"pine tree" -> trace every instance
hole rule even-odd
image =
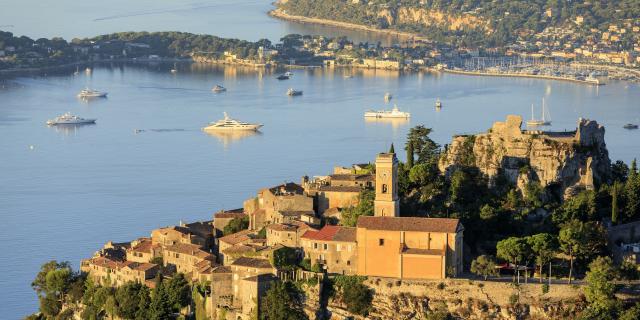
[[[172,311],[172,306],[170,305],[168,292],[165,287],[164,282],[161,281],[154,290],[149,308],[149,314],[148,312],[149,319],[154,320],[161,320],[170,319]]]
[[[392,143],[389,150],[389,153],[394,154],[395,154],[395,152],[393,143]]]
[[[627,220],[632,220],[640,215],[640,175],[637,168],[636,160],[634,159],[632,162],[627,181],[625,185],[625,196],[626,202],[625,211],[627,216],[626,217]]]

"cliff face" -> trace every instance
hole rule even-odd
[[[388,26],[407,25],[439,26],[443,26],[452,31],[466,29],[477,29],[489,31],[489,23],[476,16],[468,15],[470,14],[453,15],[437,10],[421,8],[404,7],[400,7],[396,9],[382,9],[375,13],[377,17],[384,20]]]
[[[364,283],[374,291],[372,306],[367,319],[428,319],[427,315],[437,311],[445,311],[458,318],[469,319],[557,319],[573,318],[586,306],[580,290],[567,285],[551,285],[548,293],[542,293],[542,285],[531,279],[529,284],[522,284],[519,288],[508,283],[475,281],[464,279],[448,279],[440,281],[414,281],[377,278],[370,278]],[[329,300],[328,319],[360,318],[346,311],[344,306]]]
[[[604,139],[605,128],[593,121],[580,118],[576,132],[557,132],[525,131],[521,130],[522,120],[521,116],[508,116],[506,122],[496,122],[489,132],[472,136],[456,136],[439,161],[439,169],[446,174],[461,165],[477,167],[490,178],[494,178],[501,172],[512,183],[521,187],[529,181],[539,182],[542,187],[556,187],[554,191],[562,193],[565,197],[580,189],[591,189],[597,184],[607,179],[610,173],[610,161]]]

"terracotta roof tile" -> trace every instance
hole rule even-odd
[[[438,218],[403,217],[385,217],[359,216],[357,223],[357,227],[375,230],[400,231],[440,232],[451,233],[456,233],[458,229],[461,225],[458,219]]]
[[[251,230],[243,230],[236,233],[230,234],[219,238],[219,241],[224,242],[228,244],[234,245],[242,242],[249,241],[250,241],[252,237],[248,236],[254,232]]]

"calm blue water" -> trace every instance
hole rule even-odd
[[[160,66],[109,66],[96,68],[91,76],[85,74],[14,79],[2,81],[0,94],[0,211],[5,227],[0,236],[0,301],[0,313],[14,319],[37,309],[35,296],[28,285],[41,264],[50,259],[71,260],[76,267],[80,259],[89,256],[107,240],[123,241],[146,235],[154,228],[179,222],[208,219],[215,210],[238,207],[259,188],[287,181],[299,181],[300,175],[328,174],[333,166],[371,161],[376,153],[387,149],[391,141],[400,147],[410,127],[419,124],[434,128],[434,138],[444,145],[454,133],[483,131],[508,114],[529,115],[531,105],[546,96],[556,130],[573,129],[579,116],[596,119],[607,126],[607,143],[613,159],[629,160],[640,155],[639,132],[621,129],[624,123],[640,118],[638,85],[615,83],[599,88],[569,83],[522,79],[493,78],[430,74],[410,74],[401,76],[390,72],[331,70],[298,70],[291,81],[277,81],[273,74],[242,68],[193,68],[184,64],[176,75],[169,73],[170,65]],[[210,136],[199,129],[208,122],[221,118],[224,111],[239,119],[264,123],[263,133],[244,137]],[[364,109],[383,106],[383,93],[392,92],[397,105],[413,113],[410,121],[388,122],[365,122],[362,116]],[[98,119],[98,124],[66,130],[45,126],[44,121],[66,111]],[[86,103],[75,98],[77,91],[87,85],[108,91],[110,98]],[[304,90],[304,96],[291,98],[284,94],[289,86]],[[227,87],[227,92],[215,95],[209,89],[218,82]],[[433,105],[437,96],[445,103],[441,112],[435,112]],[[344,78],[343,73],[353,74],[354,78]],[[135,129],[147,130],[136,134]]]
[[[304,34],[317,34],[333,37],[343,35],[357,41],[380,41],[386,45],[398,41],[397,37],[358,31],[343,30],[333,27],[288,22],[268,17],[267,12],[273,9],[272,0],[188,0],[184,1],[164,0],[126,0],[92,1],[64,0],[49,1],[37,0],[0,0],[0,30],[9,31],[19,35],[25,35],[35,39],[42,37],[62,37],[69,40],[75,37],[88,37],[115,32],[132,31],[178,31],[208,34],[254,41],[264,38],[277,41],[284,35],[293,33]]]
[[[107,240],[124,241],[149,234],[151,229],[184,221],[211,219],[213,211],[239,207],[244,199],[254,195],[257,189],[287,181],[298,181],[303,174],[320,175],[329,173],[333,166],[372,161],[376,153],[387,150],[392,141],[399,149],[410,127],[421,124],[434,128],[433,138],[442,144],[448,143],[452,134],[484,131],[510,113],[529,117],[531,102],[539,105],[544,95],[552,117],[554,130],[574,129],[578,117],[594,118],[607,127],[606,139],[612,159],[630,160],[640,156],[640,132],[621,129],[626,122],[640,122],[640,87],[636,84],[614,83],[598,88],[570,83],[528,79],[492,78],[420,73],[401,75],[391,72],[355,70],[298,70],[291,81],[276,81],[273,74],[249,68],[180,66],[177,75],[169,72],[172,65],[108,65],[96,68],[92,74],[29,77],[0,80],[0,218],[3,222],[0,243],[0,319],[16,319],[37,310],[37,300],[29,285],[41,264],[51,259],[69,260],[77,267],[80,259],[89,256]],[[267,1],[204,1],[199,3],[143,0],[133,2],[117,0],[104,4],[65,0],[50,2],[30,0],[14,1],[0,0],[0,25],[2,29],[35,37],[61,35],[67,38],[128,30],[175,30],[216,34],[253,40],[265,37],[276,39],[289,32],[335,34],[335,29],[307,27],[271,19],[264,14],[270,7]],[[247,136],[210,136],[199,129],[208,122],[221,118],[224,110],[237,119],[264,123],[263,133]],[[412,112],[411,121],[365,122],[362,115],[367,108],[384,108],[383,95],[389,90],[400,108]],[[67,111],[99,120],[97,124],[68,130],[48,127],[43,122]],[[74,97],[86,85],[109,92],[109,98],[85,103]],[[289,98],[284,94],[290,86],[305,92],[302,97]],[[209,90],[219,82],[229,90],[217,95]],[[439,113],[433,108],[437,96],[445,106]],[[359,38],[374,40],[371,35],[358,33]],[[135,135],[134,129],[146,130]]]

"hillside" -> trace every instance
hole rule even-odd
[[[308,0],[282,0],[276,5],[287,14],[359,24],[381,29],[390,29],[411,32],[422,35],[428,35],[431,39],[463,45],[474,45],[497,46],[509,44],[541,32],[550,27],[563,27],[572,29],[586,37],[590,34],[591,29],[607,30],[611,24],[619,24],[640,18],[640,2],[633,0],[607,1],[507,0],[494,1],[484,0],[402,0],[398,1],[382,0],[326,0],[322,1]],[[621,47],[633,48],[630,35],[627,41],[622,40]]]

